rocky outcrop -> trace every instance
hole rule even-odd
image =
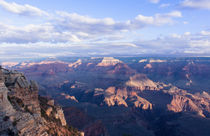
[[[34,114],[40,114],[40,108],[38,98],[38,85],[33,81],[28,82],[25,77],[22,73],[19,73],[15,71],[10,71],[4,70],[5,85],[6,85],[9,90],[9,92],[8,94],[12,102],[14,99],[14,103],[16,99],[20,100],[26,109],[30,112]]]
[[[41,110],[42,115],[48,120],[51,121],[56,120],[61,126],[65,126],[67,125],[64,115],[63,111],[61,107],[57,105],[54,105],[54,101],[50,99],[43,97],[40,96],[39,98]]]
[[[168,111],[179,112],[184,112],[195,113],[203,117],[210,117],[210,98],[208,93],[204,92],[201,94],[198,93],[196,94],[187,93],[187,91],[183,90],[171,85],[166,85],[162,83],[156,83],[143,76],[138,75],[137,79],[134,75],[134,79],[131,79],[133,83],[129,83],[130,85],[132,84],[136,86],[134,87],[127,87],[129,86],[119,87],[111,86],[106,89],[96,88],[93,95],[94,98],[101,98],[101,103],[100,105],[114,106],[133,107],[145,110],[153,110],[154,106],[156,110],[158,108],[164,109]]]
[[[210,98],[209,98],[207,93],[203,93],[206,95],[200,94],[194,95],[186,92],[186,91],[178,89],[179,88],[171,88],[171,89],[168,93],[173,96],[172,100],[170,101],[172,102],[167,105],[168,110],[176,112],[190,112],[195,113],[203,117],[209,117],[210,113]]]
[[[126,82],[126,84],[127,86],[135,88],[142,91],[145,90],[158,90],[157,84],[148,78],[147,77],[146,75],[142,74],[137,74],[135,75],[131,77],[130,76],[130,80]]]
[[[111,106],[122,106],[127,107],[132,106],[136,108],[139,108],[145,110],[152,110],[152,104],[150,102],[143,98],[139,96],[137,92],[133,91],[130,92],[126,87],[122,88],[110,87],[104,91],[100,90],[101,91],[95,91],[95,92],[94,96],[103,95],[104,97],[104,99],[101,105],[105,105],[104,104],[110,107]]]
[[[176,95],[174,95],[172,100],[170,104],[168,105],[168,109],[173,111],[176,112],[188,111],[199,112],[203,112],[197,107],[198,106],[194,104],[192,100],[184,96]]]
[[[96,65],[99,66],[105,66],[103,67],[109,66],[113,66],[119,63],[121,63],[121,61],[112,57],[104,57],[102,61]]]
[[[105,92],[104,97],[105,95],[104,103],[109,106],[115,106],[115,105],[119,106],[123,106],[128,107],[127,103],[125,101],[125,97],[127,97],[126,95],[121,93],[121,94],[118,93],[115,95],[116,92],[119,92],[119,88],[117,91],[115,87],[109,87],[109,88],[105,90]]]
[[[64,93],[61,93],[61,97],[62,96],[66,97],[63,99],[69,99],[70,100],[78,103],[79,101],[74,97],[76,96],[71,96]]]
[[[9,135],[32,136],[43,136],[54,135],[65,136],[63,135],[69,136],[77,132],[71,132],[66,125],[66,121],[63,112],[62,108],[54,105],[54,102],[50,101],[41,102],[41,106],[38,97],[38,87],[36,83],[32,81],[28,82],[23,74],[16,71],[11,71],[4,69],[0,68],[0,125],[0,135]],[[43,105],[47,105],[45,113],[43,109]],[[76,134],[79,135],[79,132]]]
[[[60,108],[56,108],[57,114],[56,113],[56,118],[60,120],[62,125],[62,126],[66,126],[67,125],[64,115],[63,110]]]
[[[76,68],[80,65],[82,64],[82,60],[80,59],[75,62],[73,63],[70,63],[68,66],[72,68]]]
[[[10,68],[15,66],[19,64],[18,62],[3,62],[0,64],[4,67]]]
[[[23,74],[12,71],[8,71],[4,69],[1,69],[1,73],[0,90],[2,98],[0,104],[1,115],[0,118],[1,125],[0,128],[1,135],[29,135],[33,136],[40,135],[48,135],[47,131],[47,127],[44,125],[45,123],[41,116],[40,111],[38,100],[34,99],[38,98],[38,94],[36,94],[36,90],[31,90],[34,89],[30,84],[25,81],[27,80],[23,80]],[[30,95],[30,90],[33,95],[35,95],[35,96]],[[29,101],[29,97],[31,97],[31,101]],[[24,92],[23,90],[25,90],[25,94]],[[24,96],[26,96],[25,100]]]
[[[134,106],[134,107],[143,109],[144,110],[152,110],[153,105],[151,104],[153,103],[151,103],[145,99],[137,95],[135,96],[134,96],[130,98],[131,100],[129,101],[132,101]]]

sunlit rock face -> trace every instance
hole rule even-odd
[[[127,82],[126,83],[127,86],[136,88],[143,91],[144,90],[157,90],[158,88],[157,89],[157,84],[153,82],[153,81],[148,78],[147,77],[146,75],[142,74],[139,74],[135,75],[129,78],[131,79]]]
[[[76,68],[80,65],[82,64],[82,60],[80,59],[79,58],[76,62],[72,63],[71,62],[68,66],[72,68]]]
[[[102,95],[104,96],[104,99],[101,105],[106,105],[110,107],[113,106],[118,106],[129,107],[129,106],[145,110],[152,110],[152,103],[151,103],[145,99],[139,96],[137,92],[128,90],[126,87],[122,88],[110,87],[103,91],[102,90],[98,91],[95,91],[95,96]]]
[[[19,64],[18,62],[3,62],[1,63],[2,67],[5,67],[10,68],[15,66]]]
[[[112,57],[104,57],[102,61],[96,65],[99,66],[105,66],[103,67],[109,66],[113,66],[119,63],[121,63],[121,61]]]
[[[176,112],[190,112],[195,113],[200,116],[205,117],[209,117],[210,113],[210,98],[207,96],[210,96],[206,93],[205,92],[201,94],[198,93],[194,95],[186,92],[187,91],[180,90],[176,88],[171,88],[171,89],[168,93],[172,95],[173,97],[173,98],[169,104],[167,106],[168,110],[170,110]]]
[[[31,136],[40,135],[48,135],[47,131],[47,127],[44,125],[44,121],[41,116],[39,104],[38,99],[38,93],[37,86],[33,83],[28,83],[23,75],[24,74],[19,73],[15,71],[10,71],[3,69],[1,69],[1,78],[3,78],[3,80],[1,80],[0,87],[1,94],[2,98],[0,104],[1,115],[0,119],[1,123],[1,132],[6,135],[9,133],[15,134],[19,133],[19,135],[33,135]]]

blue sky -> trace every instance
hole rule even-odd
[[[148,54],[177,55],[210,56],[210,0],[120,0],[46,0],[0,0],[0,58],[31,58],[44,57],[67,56],[93,56],[102,55],[106,56],[111,55],[134,55]]]

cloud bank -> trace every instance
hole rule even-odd
[[[28,24],[24,26],[19,26],[11,25],[0,22],[0,43],[1,49],[0,54],[0,58],[11,57],[15,58],[20,57],[48,57],[69,55],[70,56],[78,56],[85,55],[83,56],[106,55],[130,55],[153,54],[209,54],[210,50],[210,31],[206,30],[200,31],[202,32],[192,34],[188,32],[181,34],[172,34],[167,36],[155,38],[148,40],[141,40],[134,38],[125,38],[131,33],[135,33],[136,31],[140,31],[146,28],[171,26],[176,24],[178,19],[183,17],[182,11],[174,10],[168,12],[156,13],[153,15],[147,15],[139,14],[135,17],[124,21],[119,21],[112,18],[95,18],[90,16],[82,15],[75,13],[70,13],[63,11],[57,11],[54,13],[49,13],[36,7],[27,4],[23,5],[12,2],[10,3],[3,0],[0,0],[0,6],[7,11],[13,14],[26,17],[33,19],[34,16],[42,18],[44,23],[38,24]],[[181,3],[182,7],[199,8],[209,9],[208,6],[209,2],[206,0],[198,0],[200,3],[194,0],[185,0]],[[149,0],[153,3],[159,3],[159,0]],[[168,4],[162,5],[161,7],[171,6]],[[188,25],[188,22],[184,23]]]

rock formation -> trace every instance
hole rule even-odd
[[[68,66],[72,68],[76,68],[80,65],[82,64],[82,60],[80,59],[79,58],[76,62],[72,63],[71,62]]]
[[[99,66],[113,66],[119,63],[121,63],[121,61],[112,57],[104,57],[102,61],[96,65]]]
[[[135,75],[129,78],[131,79],[127,82],[126,83],[127,86],[135,88],[142,91],[145,90],[157,90],[158,88],[157,89],[157,84],[153,82],[153,81],[148,78],[147,77],[146,75],[142,74],[137,74]]]
[[[127,107],[132,106],[136,108],[139,108],[145,110],[152,109],[152,103],[151,103],[145,99],[141,97],[136,93],[138,92],[132,91],[130,92],[128,88],[124,87],[125,88],[108,87],[105,91],[95,91],[95,92],[94,96],[103,95],[104,97],[104,99],[102,103],[100,104],[102,105],[104,104],[108,106],[122,106]]]
[[[210,113],[210,98],[205,96],[209,96],[208,95],[209,94],[203,93],[207,95],[200,94],[195,95],[188,93],[185,91],[181,90],[177,88],[172,88],[168,93],[173,96],[172,100],[170,101],[172,102],[167,105],[168,110],[170,110],[176,112],[190,112],[195,113],[203,117],[209,117]]]
[[[23,74],[16,71],[11,71],[4,69],[0,68],[0,126],[0,135],[9,135],[32,136],[46,136],[50,135],[69,136],[73,134],[79,135],[79,132],[70,131],[66,125],[66,121],[63,112],[62,108],[54,105],[54,102],[50,101],[44,101],[42,97],[41,103],[38,97],[38,87],[36,83],[32,81],[28,82]]]

